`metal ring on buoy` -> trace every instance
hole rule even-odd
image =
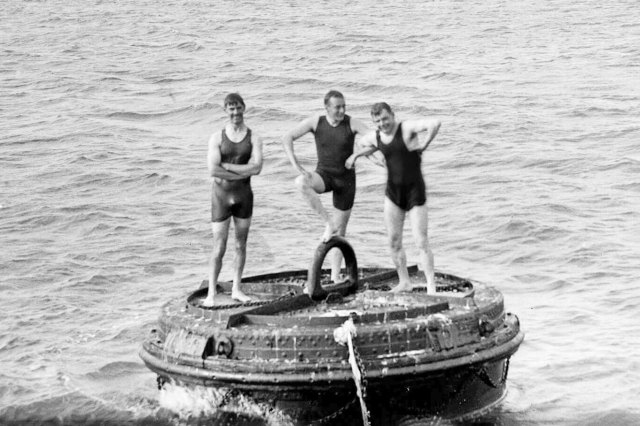
[[[233,341],[226,336],[221,336],[217,338],[216,351],[219,356],[225,356],[230,359],[234,346]]]
[[[335,289],[345,295],[356,292],[358,285],[358,273],[357,262],[354,250],[344,237],[334,236],[327,241],[320,244],[317,248],[310,268],[309,269],[305,292],[314,300],[323,300],[328,294],[327,290],[322,287],[321,283],[322,265],[327,254],[332,248],[337,248],[342,252],[345,262],[348,279],[343,285],[338,285]]]

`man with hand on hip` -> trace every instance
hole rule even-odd
[[[339,91],[331,90],[325,95],[324,102],[326,115],[315,115],[305,119],[283,137],[284,149],[291,163],[300,174],[294,182],[315,212],[322,218],[326,225],[322,239],[325,243],[334,235],[344,236],[354,202],[356,187],[356,175],[354,170],[345,168],[345,161],[353,153],[355,137],[369,132],[368,128],[361,122],[346,114],[346,105],[344,97]],[[315,171],[309,171],[302,167],[294,152],[293,142],[308,133],[314,134],[318,161]],[[338,283],[342,258],[339,251],[333,258],[331,279]],[[333,211],[330,215],[323,205],[318,194],[333,192]]]
[[[413,235],[420,251],[420,262],[426,277],[427,293],[436,293],[433,255],[428,244],[428,219],[426,199],[426,188],[421,168],[421,155],[438,133],[441,123],[436,119],[429,119],[396,121],[393,111],[387,103],[381,102],[373,105],[371,111],[372,119],[378,130],[365,136],[361,142],[362,148],[348,158],[345,164],[346,168],[352,168],[358,157],[372,154],[378,150],[384,155],[387,171],[387,183],[384,204],[384,218],[387,229],[392,259],[398,272],[399,284],[392,291],[396,292],[411,291],[413,287],[410,281],[406,263],[406,254],[402,244],[403,227],[406,213],[408,213],[412,224]],[[418,133],[426,132],[426,137],[420,140]]]

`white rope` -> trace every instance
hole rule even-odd
[[[342,345],[347,344],[349,352],[349,362],[351,366],[353,376],[356,386],[357,396],[359,397],[363,422],[363,426],[370,426],[369,411],[368,411],[363,397],[362,388],[362,375],[357,363],[354,350],[352,338],[357,335],[355,325],[352,319],[350,318],[339,327],[334,330],[334,338],[336,342]]]

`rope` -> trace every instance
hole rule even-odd
[[[362,417],[364,426],[370,426],[369,416],[369,412],[367,409],[363,394],[362,383],[362,374],[358,365],[354,350],[353,337],[357,335],[355,325],[351,317],[339,327],[334,330],[334,338],[336,342],[342,345],[347,344],[349,352],[349,359],[356,388],[357,395],[360,401]]]

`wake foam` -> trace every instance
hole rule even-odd
[[[231,414],[238,416],[238,424],[262,424],[272,426],[293,426],[291,419],[279,410],[267,404],[256,402],[249,398],[242,395],[236,395],[229,397],[229,388],[213,388],[198,386],[191,386],[187,387],[168,381],[163,387],[158,398],[160,406],[175,413],[183,420],[198,418],[216,418],[227,417]]]

